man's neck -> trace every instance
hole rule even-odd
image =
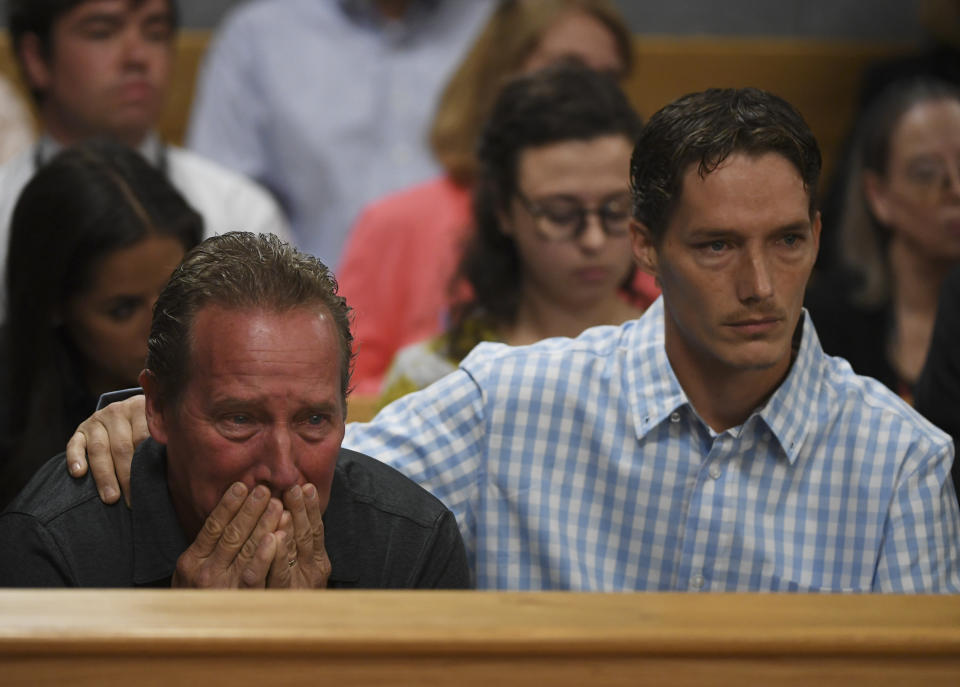
[[[410,3],[410,0],[376,0],[374,4],[382,16],[390,20],[398,20],[403,18]]]
[[[133,148],[139,148],[150,135],[152,130],[99,131],[90,128],[52,106],[44,108],[41,104],[40,117],[44,134],[54,141],[61,147],[71,146],[91,138],[110,138]]]
[[[665,343],[668,359],[682,389],[698,414],[714,431],[719,433],[744,423],[755,410],[763,405],[777,389],[789,373],[793,359],[792,355],[770,368],[750,369],[734,368],[717,359],[710,360],[700,357],[672,340],[678,335],[667,326],[665,334]]]

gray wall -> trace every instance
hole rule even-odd
[[[922,36],[917,17],[918,0],[615,0],[635,33],[684,35],[689,34],[737,35],[744,36],[757,35],[887,40],[914,40]],[[247,0],[179,0],[185,26],[193,28],[212,28],[230,7],[240,4]],[[331,2],[335,0],[315,0],[319,2]]]

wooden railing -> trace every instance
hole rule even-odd
[[[310,592],[50,591],[0,591],[0,682],[4,685],[247,685],[453,685],[471,687],[594,685],[923,685],[960,685],[960,597],[439,592]]]

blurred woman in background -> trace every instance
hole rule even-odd
[[[895,83],[873,104],[856,145],[856,157],[842,215],[838,222],[841,268],[820,277],[812,285],[806,300],[826,352],[847,358],[856,372],[877,378],[908,400],[927,355],[937,309],[938,294],[950,268],[960,263],[960,90],[943,82],[921,79]]]
[[[427,385],[455,369],[463,357],[480,341],[500,341],[520,346],[553,336],[575,337],[588,327],[605,324],[616,325],[643,313],[633,283],[634,269],[630,238],[631,196],[626,174],[641,120],[613,79],[572,61],[514,79],[501,91],[478,144],[472,220],[476,230],[462,258],[458,277],[470,287],[452,309],[449,325],[441,335],[402,349],[387,375],[382,404]]]
[[[441,96],[431,130],[431,147],[446,171],[445,176],[377,201],[364,211],[353,228],[337,273],[341,291],[354,310],[357,357],[353,380],[358,394],[376,393],[393,355],[404,345],[441,333],[451,298],[449,284],[471,231],[470,199],[477,172],[475,151],[480,131],[505,80],[519,73],[530,72],[565,57],[574,57],[594,69],[621,79],[629,75],[634,59],[631,34],[616,8],[606,0],[510,0],[502,1]],[[637,290],[648,304],[658,292],[647,274],[637,274]],[[629,170],[621,170],[625,180]]]
[[[75,426],[94,410],[98,394],[135,385],[145,360],[153,303],[184,254],[201,240],[203,221],[166,179],[137,153],[115,143],[91,142],[66,150],[41,168],[21,193],[13,213],[6,276],[7,308],[0,339],[0,412],[2,451],[0,458],[0,506],[7,504],[43,462],[62,451]]]

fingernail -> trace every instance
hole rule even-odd
[[[294,498],[300,498],[302,494],[301,489],[299,485],[295,485],[289,491],[290,495]]]
[[[245,487],[242,483],[238,482],[232,485],[231,489],[231,493],[235,496],[239,497],[243,496],[245,491]]]
[[[303,491],[305,498],[312,501],[317,497],[317,491],[314,485],[308,483],[303,487]]]
[[[81,467],[79,463],[75,462],[70,465],[70,470],[72,474],[76,474],[80,471]]]
[[[269,495],[269,491],[265,486],[261,485],[257,485],[253,492],[253,498],[258,501],[263,499]]]
[[[105,501],[115,499],[118,495],[116,491],[113,487],[104,487],[101,493],[101,499]]]

